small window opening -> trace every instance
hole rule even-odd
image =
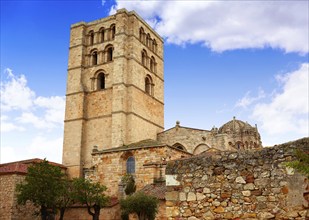
[[[127,174],[135,174],[135,160],[133,156],[132,156],[128,157],[128,158],[126,162],[126,168]]]
[[[116,33],[115,25],[112,25],[111,28],[111,39],[113,40],[115,37],[115,31]]]
[[[105,74],[104,73],[100,73],[98,76],[98,90],[106,89],[105,88]]]
[[[104,40],[105,35],[105,31],[104,28],[103,28],[100,33],[101,41],[102,42],[104,42],[105,38]]]
[[[150,60],[150,71],[155,72],[155,58],[152,56]]]
[[[94,32],[91,32],[89,38],[89,44],[92,45],[94,44]]]
[[[146,63],[147,57],[147,55],[145,51],[142,51],[142,65],[146,67],[147,65],[146,66],[147,61]]]
[[[113,59],[113,47],[109,47],[107,50],[107,62],[114,60]]]
[[[152,95],[152,88],[153,84],[152,86],[152,80],[150,76],[146,76],[145,81],[145,91],[147,94]]]
[[[93,52],[92,55],[92,65],[97,65],[97,52]]]

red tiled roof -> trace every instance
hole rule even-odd
[[[2,164],[0,164],[0,175],[17,173],[25,175],[27,172],[28,166],[35,163],[39,163],[43,161],[42,159],[35,158],[33,159],[25,160],[13,162]],[[65,169],[67,168],[64,165],[52,162],[49,162],[49,164],[60,167],[60,168]]]
[[[165,199],[166,187],[165,182],[161,182],[163,183],[159,183],[149,184],[147,185],[139,191],[146,193],[145,194],[153,196],[161,200],[163,200]]]

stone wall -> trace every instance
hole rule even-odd
[[[307,178],[285,167],[284,162],[289,161],[293,159],[293,150],[296,148],[309,148],[309,138],[305,138],[300,140],[282,145],[255,151],[223,152],[207,153],[197,156],[168,162],[166,170],[167,189],[166,198],[166,212],[169,219],[187,219],[191,220],[198,219],[309,219],[308,206],[308,202],[304,199],[303,195],[309,187]]]
[[[16,189],[16,184],[19,183],[24,180],[24,175],[15,174],[7,173],[9,174],[0,175],[0,219],[7,220],[5,219],[18,220],[22,219],[25,220],[32,220],[41,219],[36,216],[34,216],[34,212],[39,210],[33,206],[30,202],[25,205],[19,205],[17,204]]]
[[[93,155],[93,164],[94,170],[87,172],[86,177],[92,180],[92,181],[99,182],[107,187],[106,194],[112,197],[119,197],[119,186],[121,179],[126,173],[126,161],[129,156],[134,156],[135,160],[135,182],[138,190],[142,189],[145,185],[153,183],[154,179],[160,177],[160,171],[162,171],[163,178],[165,174],[164,169],[154,165],[152,166],[143,166],[149,164],[157,164],[162,163],[161,158],[166,158],[166,160],[170,160],[180,158],[183,156],[189,156],[189,154],[180,150],[165,146],[160,146],[158,147],[152,147],[135,149],[129,150],[117,151],[105,153],[98,153]]]

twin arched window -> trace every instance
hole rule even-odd
[[[88,43],[89,45],[93,45],[93,44],[97,43],[97,40],[100,43],[104,42],[106,40],[114,40],[116,31],[116,27],[115,24],[113,24],[109,27],[111,28],[106,29],[103,27],[97,32],[95,33],[93,30],[89,31],[88,36],[89,38]],[[95,36],[98,34],[98,37]]]
[[[145,32],[143,28],[141,27],[140,26],[139,33],[139,40],[144,44],[150,49],[154,52],[157,53],[157,43],[155,39],[152,39],[149,33],[147,35]]]
[[[150,71],[152,72],[156,72],[156,61],[154,57],[152,55],[150,59],[149,58],[147,55],[147,53],[145,49],[144,50],[143,49],[141,53],[141,57],[142,65],[147,68],[148,68],[148,59],[150,60],[149,63],[150,67]]]

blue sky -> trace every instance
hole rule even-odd
[[[1,163],[37,157],[44,158],[61,163],[62,150],[64,110],[70,25],[80,21],[92,21],[113,14],[115,10],[124,7],[128,10],[136,10],[165,40],[164,54],[165,66],[165,129],[174,126],[177,119],[184,126],[211,130],[212,126],[220,127],[234,116],[240,120],[247,121],[252,125],[257,124],[265,147],[308,136],[309,112],[308,51],[309,1],[127,1],[1,1],[1,159]]]

